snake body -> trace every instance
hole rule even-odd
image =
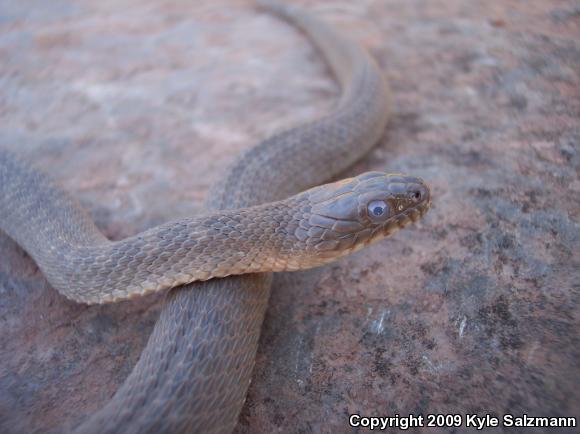
[[[84,303],[104,303],[188,283],[171,292],[145,350],[130,376],[107,405],[76,429],[80,432],[229,432],[234,428],[249,383],[260,330],[270,291],[271,272],[306,268],[324,264],[388,235],[421,217],[430,206],[429,189],[420,178],[375,172],[302,191],[332,177],[365,154],[381,136],[388,120],[390,97],[382,73],[366,52],[326,25],[297,8],[263,0],[261,5],[303,30],[321,52],[342,86],[342,95],[334,111],[320,119],[270,137],[239,157],[219,184],[209,194],[207,215],[171,222],[114,243],[105,238],[78,203],[36,171],[6,151],[0,151],[0,228],[15,240],[33,257],[53,287],[68,297]],[[204,280],[231,275],[241,275],[224,279]]]

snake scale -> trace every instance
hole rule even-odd
[[[100,410],[74,429],[80,433],[230,432],[234,429],[249,384],[259,335],[270,292],[271,272],[296,270],[321,265],[359,249],[390,234],[423,216],[430,206],[430,190],[419,177],[371,172],[329,184],[319,185],[355,162],[379,140],[387,123],[390,107],[389,91],[379,68],[365,51],[322,22],[298,8],[271,1],[260,1],[261,6],[301,29],[319,49],[341,85],[342,95],[333,112],[319,119],[272,136],[242,154],[208,196],[206,214],[164,224],[123,240],[111,242],[101,233],[78,203],[43,175],[7,151],[0,151],[0,227],[29,253],[53,287],[67,297],[82,303],[105,303],[170,288],[164,308],[138,364],[111,400]]]

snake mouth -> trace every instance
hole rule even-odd
[[[408,209],[399,215],[394,217],[389,221],[384,224],[378,225],[369,233],[364,241],[360,239],[365,236],[359,233],[351,240],[352,246],[340,253],[340,256],[344,256],[348,254],[354,253],[371,244],[382,239],[390,236],[399,230],[404,228],[410,224],[416,222],[422,218],[430,208],[430,200],[427,200],[413,208]]]
[[[430,207],[431,203],[429,196],[425,201],[419,204],[415,207],[407,210],[398,218],[397,222],[400,228],[407,226],[408,224],[412,222],[414,223],[421,219],[426,213]]]
[[[375,228],[369,238],[364,243],[364,245],[368,245],[380,239],[388,237],[399,230],[404,228],[410,224],[418,222],[427,212],[432,204],[429,196],[427,196],[424,201],[420,203],[416,206],[408,209],[393,218],[388,222]]]
[[[378,225],[372,229],[370,233],[364,241],[360,240],[361,233],[354,237],[359,238],[355,241],[353,246],[349,249],[348,253],[353,253],[375,242],[392,235],[399,230],[404,228],[410,224],[418,222],[427,212],[431,205],[430,190],[425,186],[421,192],[422,196],[420,201],[413,207],[409,208],[394,216],[386,222]]]

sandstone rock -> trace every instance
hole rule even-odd
[[[374,152],[346,174],[370,170],[404,171],[424,177],[433,186],[434,206],[423,223],[325,268],[277,276],[264,328],[253,381],[237,432],[348,432],[348,414],[507,413],[565,417],[578,414],[578,314],[580,186],[578,175],[580,45],[578,41],[578,8],[574,2],[512,1],[463,2],[450,0],[337,2],[299,2],[348,32],[377,58],[392,85],[396,106],[390,129]],[[240,1],[6,1],[0,12],[0,146],[18,151],[79,198],[110,238],[122,238],[169,219],[200,212],[207,189],[238,153],[275,130],[310,119],[332,107],[339,90],[310,44],[292,28]],[[0,234],[0,432],[52,432],[84,419],[107,401],[131,371],[159,313],[161,294],[114,305],[91,307],[71,303],[51,289],[30,258],[8,238]]]

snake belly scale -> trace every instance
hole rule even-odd
[[[337,182],[319,185],[359,159],[378,141],[386,125],[390,108],[389,92],[381,72],[366,52],[325,24],[297,8],[263,0],[261,5],[301,29],[320,50],[344,90],[335,110],[324,117],[270,137],[241,155],[208,197],[208,214],[167,223],[121,241],[111,242],[101,233],[77,202],[35,170],[6,151],[0,151],[0,228],[18,242],[33,258],[54,288],[70,299],[89,304],[111,302],[182,285],[171,292],[147,346],[130,376],[108,404],[78,427],[77,432],[230,432],[234,427],[249,384],[260,329],[270,292],[271,272],[297,270],[325,264],[384,237],[422,217],[430,206],[430,190],[419,177],[371,172]]]

